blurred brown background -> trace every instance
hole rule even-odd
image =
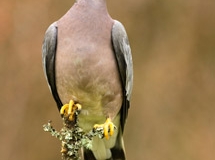
[[[133,53],[134,69],[134,87],[131,107],[125,131],[125,138],[128,160],[215,160],[215,154],[215,0],[174,0],[107,0],[109,11],[113,18],[120,20],[126,27]],[[17,0],[0,1],[0,99],[1,113],[0,120],[0,159],[5,160],[60,160],[60,142],[43,131],[42,127],[50,118],[57,129],[61,128],[61,120],[56,106],[49,91],[43,74],[41,60],[41,47],[45,30],[54,21],[61,17],[70,7],[74,1],[64,0]]]

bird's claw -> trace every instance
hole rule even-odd
[[[60,110],[60,114],[64,117],[68,118],[69,121],[73,121],[75,117],[74,115],[76,110],[81,110],[81,108],[82,108],[80,104],[76,103],[72,100],[70,100],[69,104],[66,104],[62,106]]]
[[[104,124],[96,124],[94,125],[94,129],[101,128],[103,128],[104,133],[104,137],[107,139],[109,139],[109,136],[112,136],[114,133],[115,128],[116,130],[116,126],[112,123],[110,118],[107,118],[107,119]]]

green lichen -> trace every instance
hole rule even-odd
[[[92,140],[94,136],[98,136],[101,138],[103,138],[103,128],[94,128],[87,133],[84,132],[82,128],[79,127],[77,121],[77,117],[79,113],[79,111],[76,111],[75,114],[75,120],[73,121],[69,121],[68,118],[63,117],[63,126],[61,130],[60,131],[56,131],[52,125],[50,120],[47,124],[44,124],[43,127],[44,131],[49,132],[54,137],[60,140],[62,144],[61,155],[62,153],[62,159],[65,160],[80,160],[81,158],[80,154],[79,153],[81,148],[83,147],[91,150],[92,148]]]

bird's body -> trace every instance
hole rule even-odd
[[[64,16],[50,26],[46,33],[43,49],[43,60],[45,72],[53,95],[60,109],[61,105],[67,103],[71,100],[82,105],[82,109],[78,119],[79,126],[87,132],[93,128],[94,124],[99,123],[104,123],[106,118],[110,118],[117,127],[118,129],[109,140],[104,139],[94,138],[92,151],[94,156],[86,155],[90,152],[85,152],[85,159],[99,159],[101,160],[111,158],[116,159],[125,159],[124,149],[123,145],[122,134],[129,104],[127,104],[130,96],[133,75],[125,75],[132,70],[132,64],[131,57],[129,50],[128,57],[126,57],[127,53],[120,53],[117,55],[116,50],[124,50],[113,40],[119,38],[112,34],[117,31],[119,35],[121,34],[118,30],[121,24],[110,17],[107,10],[105,0],[78,0],[73,6]],[[131,63],[125,70],[125,73],[120,73],[124,65],[128,63]],[[114,157],[113,153],[117,151],[119,155]],[[127,39],[126,32],[123,36]],[[120,61],[124,56],[124,60]],[[126,31],[122,30],[123,34]],[[114,24],[116,27],[113,29]],[[128,71],[130,66],[131,70]]]
[[[102,124],[107,117],[103,116],[109,113],[115,113],[108,116],[113,120],[121,108],[122,100],[122,92],[120,79],[116,61],[112,61],[115,59],[111,42],[111,30],[113,23],[113,21],[107,13],[103,14],[98,13],[102,8],[99,3],[98,6],[91,8],[84,4],[76,4],[57,22],[58,30],[58,38],[61,39],[58,44],[56,59],[56,83],[59,88],[57,88],[59,96],[64,105],[66,103],[71,99],[80,103],[83,107],[79,119],[80,126],[89,126],[88,130],[91,130],[96,121],[90,122],[91,120],[100,119]],[[82,124],[82,117],[86,120]],[[115,112],[110,112],[111,110],[115,110]],[[81,8],[82,12],[77,9]],[[80,18],[80,22],[76,20]],[[86,125],[89,121],[90,125]]]

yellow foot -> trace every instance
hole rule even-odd
[[[110,118],[107,118],[106,122],[103,124],[95,124],[94,127],[95,129],[99,128],[103,128],[104,132],[104,137],[107,139],[109,139],[109,136],[112,136],[114,133],[114,129],[116,129],[116,126],[112,123]]]
[[[80,104],[76,103],[76,105],[73,100],[70,100],[69,104],[67,104],[63,105],[60,111],[60,114],[64,116],[65,117],[66,117],[71,121],[75,120],[74,119],[74,115],[76,110],[81,110],[81,108],[82,108]]]

